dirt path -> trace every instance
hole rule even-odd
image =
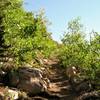
[[[77,100],[75,99],[77,94],[73,91],[72,92],[71,87],[65,74],[63,69],[59,67],[60,66],[56,63],[50,65],[53,67],[50,68],[50,72],[51,72],[49,76],[51,84],[50,82],[50,88],[48,89],[52,95],[53,94],[58,95],[60,98],[60,100]]]
[[[49,61],[49,65],[46,65],[46,68],[50,68],[49,69],[48,75],[50,80],[50,88],[49,86],[48,90],[50,94],[50,96],[44,95],[45,96],[42,95],[43,98],[44,96],[44,99],[35,99],[38,100],[78,100],[76,99],[77,95],[74,91],[71,90],[71,87],[66,76],[63,68],[60,68],[58,62],[51,61],[50,63]]]

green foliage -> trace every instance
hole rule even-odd
[[[81,30],[80,27],[83,26],[79,23],[79,19],[76,19],[74,20],[70,22],[69,21],[68,28],[69,29],[68,33],[66,33],[63,39],[62,40],[62,41],[64,45],[64,48],[63,46],[64,50],[63,48],[61,54],[62,56],[63,54],[63,57],[61,56],[61,59],[63,59],[62,62],[62,64],[63,62],[65,67],[70,66],[83,66],[81,65],[85,62],[83,60],[85,56],[85,52],[87,52],[86,49],[86,42],[84,37],[80,30]]]
[[[81,30],[83,30],[82,28],[82,24],[81,26],[80,21],[79,19],[76,19],[72,20],[72,21],[68,23],[68,32],[66,33],[65,34],[64,38],[62,39],[63,45],[61,49],[60,50],[59,58],[61,62],[62,66],[67,67],[71,66],[75,66],[85,70],[84,72],[85,72],[86,77],[93,79],[97,78],[96,74],[99,70],[100,72],[100,35],[97,33],[95,33],[95,36],[91,39],[90,43],[89,41],[86,41],[85,37],[85,33]]]
[[[5,28],[4,30],[5,34],[3,36],[6,45],[10,45],[9,52],[11,52],[14,57],[14,62],[18,65],[25,63],[23,62],[27,63],[31,62],[37,55],[37,51],[38,51],[44,54],[44,56],[48,57],[52,51],[56,46],[55,42],[53,41],[51,37],[51,33],[48,32],[47,27],[47,21],[44,16],[44,13],[42,11],[37,14],[35,14],[31,12],[26,12],[22,7],[22,1],[18,0],[10,0],[8,1],[9,5],[4,5],[4,7],[5,7],[3,12],[4,14],[3,23],[2,23]]]

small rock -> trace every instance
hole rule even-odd
[[[10,99],[17,100],[19,97],[19,91],[14,89],[10,89],[7,87],[0,87],[0,100],[10,100],[8,99],[12,100]]]
[[[7,90],[9,91],[7,91],[9,95],[9,96],[15,100],[17,100],[19,98],[18,93],[18,91],[10,89]]]

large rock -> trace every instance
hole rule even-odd
[[[82,92],[87,92],[91,90],[92,88],[91,84],[89,84],[91,83],[87,81],[83,81],[75,87],[75,89],[76,91],[82,93],[80,92],[84,93]]]
[[[42,71],[36,68],[32,68],[24,67],[23,68],[19,68],[16,72],[11,72],[9,75],[9,82],[10,86],[17,87],[17,88],[26,92],[29,94],[36,94],[47,90],[48,81],[47,83],[46,81],[43,77],[43,75]]]
[[[42,71],[37,68],[33,68],[23,67],[18,69],[19,75],[20,78],[24,78],[23,77],[27,79],[28,78],[33,77],[42,78],[43,73],[42,72]]]
[[[26,80],[22,80],[18,86],[19,89],[24,91],[28,93],[29,94],[37,94],[42,92],[46,90],[47,89],[45,84],[41,82],[43,81],[37,78],[32,78],[34,79]]]

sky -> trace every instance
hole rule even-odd
[[[62,38],[64,33],[67,29],[67,25],[69,21],[78,17],[82,18],[81,19],[81,23],[85,26],[84,27],[87,33],[92,31],[93,30],[99,32],[100,32],[100,0],[24,0],[24,7],[27,11],[31,11],[36,12],[40,10],[41,8],[44,9],[45,9],[45,15],[50,22],[53,23],[48,27],[50,28],[48,28],[51,33],[52,31],[52,35],[53,39],[59,42],[60,42],[61,38]]]

